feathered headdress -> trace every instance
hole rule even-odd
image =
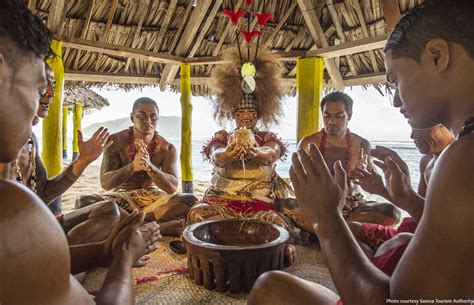
[[[281,100],[283,96],[283,87],[281,78],[282,70],[281,64],[276,55],[264,48],[259,49],[256,58],[248,58],[248,54],[243,47],[239,53],[238,47],[231,47],[223,52],[223,58],[226,63],[218,66],[213,69],[211,77],[212,79],[211,86],[218,97],[215,101],[215,117],[218,122],[231,119],[234,112],[240,109],[256,109],[258,113],[258,117],[263,125],[268,125],[274,123],[278,123],[278,119],[281,114]]]

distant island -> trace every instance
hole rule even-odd
[[[171,139],[172,138],[181,138],[181,117],[173,116],[160,116],[157,128],[157,130],[163,137]],[[131,126],[132,124],[129,117],[125,117],[127,118],[122,118],[108,121],[95,123],[86,127],[82,131],[86,138],[92,135],[96,130],[102,126],[108,129],[110,133],[115,133],[125,129]]]

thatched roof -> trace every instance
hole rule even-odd
[[[73,87],[72,86],[65,89],[64,92],[63,106],[73,110],[75,105],[79,103],[83,105],[83,109],[86,113],[94,109],[99,110],[104,107],[109,106],[108,100],[95,92],[89,89],[77,86]]]
[[[56,0],[27,0],[30,8],[37,14],[43,17],[57,38],[63,40],[63,56],[68,86],[115,85],[128,89],[145,85],[159,85],[163,91],[168,85],[179,91],[179,64],[184,61],[191,64],[193,95],[209,95],[208,79],[213,66],[222,62],[219,56],[222,50],[235,41],[234,27],[226,17],[221,14],[223,8],[230,8],[243,5],[243,0],[81,0],[74,1]],[[383,48],[389,30],[403,14],[412,8],[421,4],[423,0],[254,0],[253,10],[262,11],[262,5],[266,3],[265,10],[274,14],[275,20],[266,24],[261,41],[282,56],[285,81],[290,92],[295,84],[295,60],[299,57],[321,56],[325,59],[325,77],[328,86],[341,89],[345,86],[373,84],[384,82]]]

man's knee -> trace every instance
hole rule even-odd
[[[120,218],[121,213],[119,208],[117,204],[111,200],[108,200],[104,201],[98,202],[92,205],[91,206],[91,210],[89,214],[89,218],[97,217],[102,216],[113,216],[117,218]]]
[[[279,298],[278,294],[285,291],[286,284],[289,275],[287,273],[280,271],[269,271],[259,276],[252,289],[249,296],[247,304],[270,304],[278,302]]]
[[[175,202],[187,205],[190,207],[192,207],[198,200],[198,199],[194,194],[178,193],[174,195],[169,199],[169,203]]]
[[[103,198],[95,194],[91,194],[89,195],[82,195],[77,198],[75,202],[75,209],[79,209],[104,200]]]

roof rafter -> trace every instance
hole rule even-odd
[[[117,45],[108,44],[103,42],[86,40],[77,38],[60,36],[56,36],[56,38],[63,41],[63,47],[101,53],[113,56],[128,57],[152,62],[176,64],[179,64],[184,61],[183,57],[176,56],[165,53],[160,53],[143,50],[140,50],[133,48],[124,47]]]
[[[83,28],[82,28],[80,37],[81,39],[85,39],[86,38],[90,23],[94,9],[95,4],[97,0],[91,0],[90,5],[89,5],[86,18],[84,22]],[[79,60],[82,55],[82,51],[81,50],[77,50],[76,55],[73,66],[75,71],[76,70],[79,63]]]
[[[138,44],[140,32],[148,10],[149,5],[151,0],[141,0],[139,1],[144,1],[144,4],[140,6],[140,15],[138,23],[134,33],[134,37],[133,37],[131,46],[132,48],[136,48]],[[132,58],[128,58],[124,68],[123,71],[128,71]]]
[[[154,46],[153,49],[154,52],[158,52],[161,48],[165,34],[168,28],[168,26],[170,22],[177,5],[177,0],[171,0],[169,5],[166,11],[166,13],[158,35],[157,42]],[[146,74],[150,73],[152,69],[154,63],[150,63],[147,67],[146,72]]]
[[[189,19],[187,24],[186,29],[178,44],[176,49],[175,54],[179,56],[185,56],[189,49],[193,41],[196,34],[199,29],[202,22],[207,13],[212,0],[199,0],[197,4]],[[173,66],[167,65],[161,75],[160,88],[163,92],[166,86],[166,85],[170,84],[179,69],[179,66]]]
[[[118,7],[119,1],[120,0],[113,0],[113,2],[108,14],[107,22],[105,28],[102,32],[100,36],[99,41],[104,41],[109,34],[110,29],[112,25],[115,14]],[[100,66],[100,63],[102,58],[101,53],[99,53],[96,60],[95,70],[98,71]]]
[[[296,8],[298,4],[297,2],[293,2],[289,9],[288,10],[283,17],[282,17],[270,36],[267,39],[263,44],[264,48],[268,47],[273,41],[275,37],[281,29],[288,19],[293,12],[295,8]]]
[[[364,37],[366,38],[370,37],[364,15],[362,11],[362,9],[360,5],[359,0],[350,0],[350,2],[354,8],[358,17],[362,30]],[[371,61],[372,67],[375,73],[380,71],[375,55],[375,54],[372,50],[370,51],[369,52],[369,57]]]
[[[342,43],[343,45],[347,41],[338,15],[334,6],[334,4],[333,0],[326,0],[326,4],[336,29],[338,36]],[[351,55],[346,55],[347,61],[352,75],[357,75],[358,73],[353,59]]]
[[[54,34],[58,33],[64,21],[65,17],[66,2],[63,0],[52,0],[50,6],[47,23],[46,24],[49,30]],[[36,8],[36,3],[35,6]]]
[[[84,72],[72,71],[65,70],[65,80],[70,81],[76,81],[110,83],[144,84],[145,85],[156,85],[160,79],[155,75],[134,75],[119,73]],[[381,83],[386,82],[385,73],[381,72],[373,73],[349,77],[344,79],[344,85],[349,86],[366,85],[376,83]],[[198,76],[192,76],[190,80],[192,85],[208,85],[211,80],[211,78],[207,76],[202,77]],[[285,87],[292,87],[296,86],[296,78],[292,77],[284,77],[282,80]],[[171,83],[174,85],[179,86],[179,78],[175,78]],[[334,87],[332,81],[325,85],[328,87]]]
[[[325,36],[324,37],[324,32],[314,9],[311,4],[313,4],[311,0],[297,0],[298,3],[303,16],[312,36],[318,48],[325,47],[330,47]],[[343,91],[345,86],[341,75],[338,67],[334,59],[324,59],[325,67],[334,84],[335,88],[338,90]]]

